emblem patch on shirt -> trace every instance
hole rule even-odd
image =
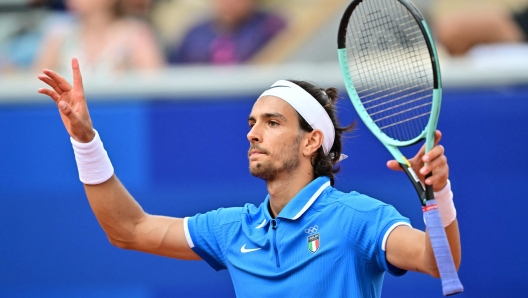
[[[308,237],[308,248],[310,252],[314,253],[319,249],[320,245],[319,234],[315,234]]]
[[[320,239],[318,231],[318,226],[316,225],[312,227],[305,229],[305,233],[312,234],[307,238],[308,242],[308,248],[310,252],[314,253],[319,249],[320,245]]]

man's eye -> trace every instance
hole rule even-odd
[[[269,121],[269,125],[272,126],[277,126],[280,124],[278,122],[274,121]]]

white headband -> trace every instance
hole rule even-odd
[[[292,106],[307,122],[312,128],[322,131],[323,135],[323,142],[322,146],[325,154],[328,155],[333,144],[335,136],[335,129],[331,120],[327,113],[321,104],[319,104],[315,98],[302,88],[296,84],[285,80],[279,80],[273,84],[270,88],[263,92],[259,97],[268,96],[273,96],[281,98]]]

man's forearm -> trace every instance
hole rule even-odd
[[[456,269],[458,270],[461,260],[461,252],[460,237],[457,220],[455,219],[452,223],[445,228],[446,234],[450,247],[451,252],[454,262]],[[425,256],[424,261],[426,262],[425,266],[428,270],[431,275],[435,277],[439,277],[438,267],[437,266],[436,261],[429,237],[429,234],[426,230]]]
[[[454,263],[457,270],[458,270],[461,260],[461,252],[460,235],[458,225],[458,221],[454,220],[450,225],[445,228],[447,238],[449,242],[450,246],[451,253],[453,257]]]
[[[85,190],[91,207],[98,221],[106,233],[111,243],[117,245],[124,242],[130,242],[134,240],[134,234],[136,226],[139,221],[146,214],[141,207],[128,192],[114,174],[110,179],[105,182],[95,185],[89,185],[85,184]]]

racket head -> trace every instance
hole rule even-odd
[[[341,20],[338,33],[338,52],[340,67],[347,91],[352,102],[361,119],[371,131],[389,150],[395,157],[402,154],[395,147],[410,146],[425,138],[427,139],[426,152],[434,146],[434,134],[437,125],[441,100],[441,79],[436,50],[427,25],[419,11],[407,0],[354,0],[346,9]]]

